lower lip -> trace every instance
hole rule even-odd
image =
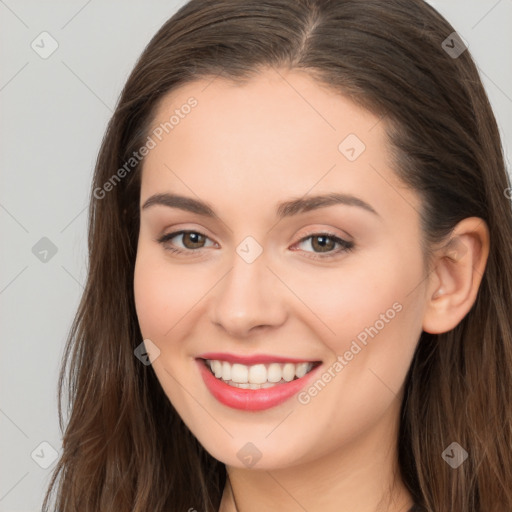
[[[303,377],[283,384],[277,384],[272,387],[252,390],[239,388],[229,385],[220,379],[217,379],[206,366],[204,360],[200,359],[196,359],[203,379],[211,394],[220,402],[225,405],[235,409],[250,411],[258,411],[268,409],[284,402],[300,391],[314,376],[321,365],[317,366]]]

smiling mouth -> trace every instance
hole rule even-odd
[[[284,384],[303,377],[321,364],[321,361],[294,363],[289,362],[285,363],[274,363],[247,365],[220,360],[208,359],[202,359],[203,363],[215,377],[230,386],[245,389],[257,389],[268,388]]]

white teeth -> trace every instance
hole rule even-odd
[[[300,363],[296,365],[296,376],[299,378],[303,377],[309,370],[308,369],[308,364],[310,363]]]
[[[273,387],[275,384],[267,382],[262,384],[242,383],[235,383],[231,381],[229,384],[230,386],[245,389],[259,389],[264,388]]]
[[[221,375],[222,380],[228,381],[231,380],[231,366],[229,362],[223,361],[222,364],[222,377]]]
[[[295,375],[295,364],[291,363],[286,363],[283,368],[282,372],[283,376],[283,379],[288,382],[292,381],[294,379]]]
[[[264,364],[258,364],[249,367],[248,382],[256,384],[262,384],[267,382],[267,371]]]
[[[279,382],[282,378],[282,372],[281,365],[278,363],[271,363],[268,368],[267,373],[268,371],[268,375],[267,378],[268,382],[274,383]]]
[[[249,368],[247,366],[234,363],[231,368],[231,380],[236,383],[248,383]]]
[[[222,376],[222,362],[217,360],[212,360],[211,363],[211,368],[217,378],[223,377]]]
[[[215,377],[219,378],[233,386],[245,389],[252,389],[267,388],[279,383],[290,382],[296,378],[300,378],[307,374],[313,367],[313,363],[309,362],[297,363],[282,363],[258,364],[249,366],[236,363],[232,364],[226,361],[214,360],[206,360],[207,364],[211,369]]]

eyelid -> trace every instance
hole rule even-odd
[[[304,230],[300,230],[299,233],[301,237],[300,240],[313,236],[327,235],[334,238],[338,238],[343,240],[349,242],[353,241],[353,236],[347,232],[338,228],[324,227],[321,225],[313,225],[312,229],[311,227]]]
[[[303,237],[292,245],[293,248],[309,239],[320,237],[329,238],[340,247],[332,251],[323,252],[307,251],[302,251],[307,254],[304,257],[311,260],[324,261],[328,261],[344,255],[356,249],[353,241],[346,240],[338,236],[326,231],[317,231]],[[169,246],[165,246],[165,243],[175,237],[189,233],[195,233],[211,241],[210,237],[199,231],[188,229],[183,229],[171,233],[167,233],[158,238],[156,241],[163,245],[165,250],[178,255],[192,258],[200,256],[202,252],[207,247],[200,247],[195,249],[179,248]]]
[[[156,238],[155,241],[164,245],[170,240],[181,235],[192,233],[197,234],[203,237],[208,240],[212,241],[215,245],[219,245],[210,238],[210,237],[201,231],[193,229],[182,228],[178,230],[169,232],[162,235]],[[175,252],[198,252],[206,247],[202,247],[195,249],[180,249]]]
[[[329,231],[320,229],[304,236],[297,242],[292,247],[300,244],[309,239],[320,237],[329,238],[340,247],[337,249],[323,253],[322,252],[304,251],[312,256],[307,256],[307,258],[315,260],[326,260],[340,256],[355,249],[355,243],[351,240],[347,240]]]
[[[291,247],[295,247],[309,239],[320,237],[329,238],[340,247],[334,251],[320,252],[303,251],[314,256],[305,256],[310,259],[326,260],[351,251],[355,248],[355,243],[351,240],[347,240],[327,230],[318,229],[302,236],[298,241],[294,243]],[[218,246],[208,235],[198,230],[185,228],[164,234],[156,239],[157,242],[165,246],[165,243],[178,236],[192,233],[197,234],[211,241]],[[193,249],[169,247],[164,248],[168,251],[181,254],[188,253],[188,254],[199,253],[204,247]]]

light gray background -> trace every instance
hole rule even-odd
[[[0,256],[1,393],[0,398],[0,512],[39,511],[53,466],[51,447],[61,451],[61,438],[57,415],[56,385],[64,343],[83,289],[86,265],[87,204],[93,167],[103,134],[124,82],[141,51],[161,25],[185,2],[158,0],[144,1],[82,0],[78,1],[0,0],[1,45],[0,88],[1,115]],[[512,125],[512,0],[431,0],[431,4],[444,14],[466,41],[478,65],[497,117],[507,154],[511,152]],[[30,45],[44,31],[48,31],[60,46],[49,58],[43,60]],[[43,263],[31,250],[42,237],[48,237],[57,248],[56,254]],[[40,467],[52,462],[47,469]]]

